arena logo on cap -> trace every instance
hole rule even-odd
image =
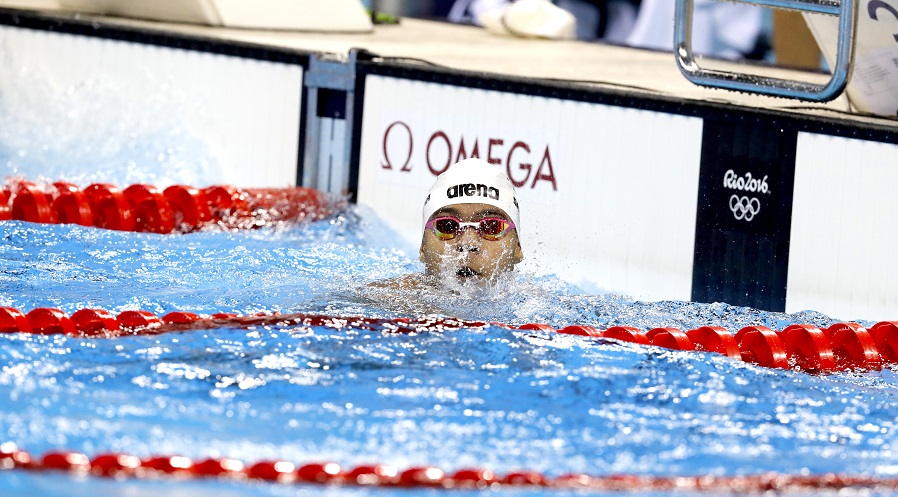
[[[455,185],[447,189],[447,198],[456,198],[460,196],[479,196],[496,200],[499,200],[500,193],[498,188],[492,187],[482,184],[476,184],[469,183],[465,184]]]
[[[441,129],[428,133],[423,133],[427,138],[423,159],[428,171],[434,176],[438,176],[448,169],[450,165],[468,158],[479,158],[505,169],[508,177],[516,188],[528,186],[533,189],[542,184],[546,184],[557,192],[557,183],[549,145],[533,147],[527,141],[493,136],[484,138],[476,136],[466,141],[464,134],[453,136]],[[382,169],[408,173],[414,169],[415,136],[419,134],[403,121],[395,121],[385,128],[382,139],[383,156],[381,162]],[[483,156],[481,148],[485,149]]]

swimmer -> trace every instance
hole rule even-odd
[[[519,238],[519,208],[512,183],[502,170],[478,158],[471,158],[456,163],[439,176],[426,197],[423,208],[423,233],[419,256],[424,266],[424,273],[399,277],[377,285],[395,287],[414,288],[423,286],[457,288],[464,286],[490,287],[512,272],[514,266],[522,261],[523,254]]]

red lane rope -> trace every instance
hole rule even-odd
[[[110,184],[92,184],[82,190],[70,183],[60,182],[40,185],[20,180],[0,189],[0,220],[17,220],[48,224],[68,223],[124,231],[150,232],[162,234],[192,232],[210,225],[216,225],[229,229],[246,229],[259,227],[281,221],[296,222],[308,219],[321,219],[331,214],[331,207],[323,194],[314,190],[300,187],[240,189],[233,186],[212,186],[200,189],[185,185],[173,185],[162,190],[152,185],[134,184],[122,189]]]
[[[313,326],[340,329],[350,328],[400,333],[442,331],[491,326],[614,339],[637,344],[677,350],[719,353],[732,359],[770,368],[791,369],[814,373],[854,370],[879,370],[885,365],[898,364],[898,321],[882,321],[868,329],[856,323],[837,323],[823,330],[809,324],[796,324],[779,331],[756,325],[744,327],[734,334],[722,327],[704,326],[684,332],[675,328],[655,328],[644,332],[634,327],[614,326],[602,331],[590,326],[572,325],[557,330],[546,324],[532,323],[520,326],[434,317],[385,319],[362,317],[340,317],[306,314],[258,314],[247,316],[225,313],[202,316],[188,312],[174,311],[159,317],[148,311],[125,311],[115,316],[102,309],[81,309],[70,316],[58,309],[38,308],[26,313],[12,307],[0,307],[0,333],[62,334],[79,337],[112,338],[125,335],[147,335],[228,327],[275,326]]]
[[[385,464],[363,465],[345,469],[335,462],[316,462],[299,466],[289,461],[269,460],[248,464],[232,458],[212,458],[195,461],[183,456],[162,455],[144,458],[122,453],[101,453],[92,459],[77,451],[57,450],[35,457],[10,442],[0,444],[0,469],[16,469],[36,471],[52,470],[114,478],[153,478],[171,476],[182,478],[223,478],[241,480],[257,480],[285,484],[319,484],[448,489],[494,489],[527,487],[638,492],[666,490],[704,491],[741,493],[752,492],[860,489],[898,490],[898,479],[843,475],[830,473],[817,475],[791,475],[775,473],[729,477],[707,476],[644,476],[623,474],[599,476],[578,473],[562,475],[554,478],[532,471],[518,471],[502,475],[480,468],[462,469],[450,474],[437,467],[421,466],[401,470]]]

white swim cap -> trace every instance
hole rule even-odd
[[[438,210],[449,205],[482,203],[499,208],[511,219],[515,226],[519,226],[519,208],[513,184],[501,169],[478,158],[471,158],[456,163],[438,177],[425,200],[423,210],[423,224],[427,223],[431,215]]]

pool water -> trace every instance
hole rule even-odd
[[[430,464],[448,471],[484,466],[499,473],[528,469],[555,476],[565,473],[665,475],[740,475],[774,471],[793,474],[835,472],[859,475],[898,476],[892,444],[898,443],[898,380],[894,370],[818,375],[760,368],[715,355],[638,346],[609,340],[497,327],[405,334],[299,326],[269,326],[246,329],[230,328],[105,339],[15,334],[0,335],[0,437],[38,455],[52,449],[74,449],[90,456],[115,450],[143,457],[159,454],[235,458],[248,462],[280,458],[298,463],[334,461],[346,467],[380,462],[402,468]],[[415,253],[369,210],[352,206],[323,222],[242,232],[207,231],[180,236],[126,233],[71,226],[0,222],[0,305],[19,308],[56,307],[70,313],[82,308],[212,313],[296,312],[392,318],[430,313],[509,324],[544,322],[559,327],[572,324],[691,328],[716,324],[732,331],[753,323],[779,329],[793,323],[831,324],[837,320],[814,312],[787,315],[725,305],[678,302],[638,302],[619,295],[591,295],[550,275],[521,274],[489,293],[390,291],[367,286],[376,280],[422,270]],[[210,480],[119,480],[0,470],[0,495],[440,495],[446,491],[308,486]],[[514,490],[513,495],[576,495],[576,491]]]

